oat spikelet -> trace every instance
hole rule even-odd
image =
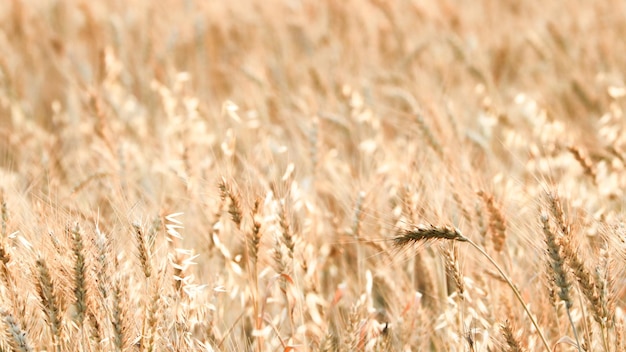
[[[403,231],[401,235],[395,237],[393,240],[396,247],[402,247],[412,243],[426,242],[436,240],[454,240],[463,242],[467,240],[458,229],[450,227],[437,227],[433,225],[418,225],[416,228]]]
[[[487,209],[489,213],[489,222],[488,227],[489,231],[492,235],[492,239],[495,252],[502,252],[505,243],[506,237],[506,221],[504,216],[499,206],[496,204],[493,196],[482,191],[478,191],[478,195],[482,197],[486,205]]]

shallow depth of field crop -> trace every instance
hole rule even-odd
[[[128,0],[4,0],[0,10],[0,351],[623,351],[626,292],[626,45],[626,3],[617,0],[556,2],[547,1],[297,0]]]

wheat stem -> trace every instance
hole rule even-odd
[[[465,236],[461,235],[464,239],[464,242],[466,242],[477,250],[494,266],[501,276],[512,290],[515,296],[522,306],[541,339],[546,351],[552,351],[544,335],[535,318],[530,311],[528,306],[523,299],[519,291],[508,276],[505,274],[503,270],[495,261],[486,251],[471,240]]]

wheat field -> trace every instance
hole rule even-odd
[[[626,45],[626,3],[617,0],[556,2],[545,1],[303,0],[232,1],[186,0],[4,0],[0,4],[0,351],[623,351],[626,292],[626,115]]]

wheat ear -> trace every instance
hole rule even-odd
[[[82,326],[87,308],[87,298],[86,279],[87,273],[84,252],[84,245],[79,225],[77,222],[72,232],[72,250],[75,256],[74,269],[74,289],[76,312],[75,319],[79,326]]]
[[[58,298],[54,288],[53,282],[46,263],[43,258],[36,259],[36,268],[37,276],[36,287],[44,310],[46,314],[47,322],[50,327],[54,341],[55,349],[59,352],[61,348],[60,344],[62,340],[61,335],[61,315]]]
[[[553,279],[556,285],[559,289],[559,297],[565,304],[566,311],[574,334],[579,352],[582,352],[581,346],[577,331],[572,318],[571,313],[572,301],[569,292],[571,288],[564,265],[564,261],[560,244],[552,230],[550,228],[547,214],[542,214],[541,217],[542,226],[548,249],[549,263]]]
[[[23,352],[29,352],[33,351],[33,350],[29,343],[27,334],[18,324],[10,313],[3,309],[0,309],[0,315],[4,321],[8,328],[8,331],[12,339],[11,341],[11,345],[14,351]]]

